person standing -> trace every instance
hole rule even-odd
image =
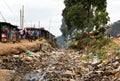
[[[9,31],[7,27],[5,30],[5,33],[7,37],[6,41],[9,41]]]
[[[21,28],[20,33],[21,39],[23,39],[23,35],[24,33],[22,29]]]
[[[28,30],[28,38],[30,42],[32,42],[33,36],[33,32],[30,30]]]
[[[37,37],[35,36],[37,36],[37,32],[35,31],[33,31],[33,37],[34,41],[35,41]]]
[[[25,39],[29,39],[28,31],[29,30],[25,29]]]
[[[16,32],[14,28],[11,33],[12,35],[12,40],[14,44],[16,41]]]

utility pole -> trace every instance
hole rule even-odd
[[[24,6],[22,6],[22,30],[24,27]]]
[[[35,23],[33,27],[35,28]]]
[[[39,22],[39,29],[40,27],[40,20]]]
[[[24,4],[22,7],[22,11],[20,8],[20,28],[23,29],[24,27]]]
[[[22,12],[20,8],[20,27],[22,30]]]

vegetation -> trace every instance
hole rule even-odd
[[[85,54],[86,55],[82,58],[80,59],[85,60],[93,59],[95,55],[96,57],[97,55],[97,59],[102,59],[106,61],[107,60],[108,61],[116,57],[116,56],[120,58],[120,46],[113,41],[113,39],[107,39],[107,38],[100,40],[95,40],[97,41],[93,40],[91,43],[92,46],[87,49],[89,50],[85,51],[84,55]]]
[[[69,32],[68,33],[68,28],[65,22],[64,17],[62,20],[62,24],[60,29],[62,33],[62,36],[67,37],[67,36]]]
[[[85,45],[79,48],[82,48],[89,45],[88,42],[89,44],[91,40],[91,36],[88,34],[93,31],[94,35],[92,39],[93,40],[99,39],[101,40],[103,38],[106,31],[106,29],[108,29],[107,23],[109,20],[108,13],[106,11],[107,2],[106,1],[108,0],[64,0],[65,6],[66,6],[64,10],[63,11],[64,23],[67,24],[63,26],[61,30],[62,30],[64,36],[65,35],[66,35],[65,31],[66,32],[69,32],[70,36],[74,31],[75,35],[74,33],[75,39],[75,41],[78,41],[78,45],[81,46],[84,44]],[[68,33],[67,34],[68,35]]]

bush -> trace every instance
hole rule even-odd
[[[96,46],[99,50],[100,49],[104,46],[110,43],[112,41],[110,39],[106,38],[101,38],[103,39],[96,40],[95,44],[95,48]]]

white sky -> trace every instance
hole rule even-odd
[[[24,25],[25,27],[28,26],[33,26],[35,24],[36,27],[38,27],[38,23],[40,20],[40,24],[42,28],[43,27],[48,30],[53,34],[56,36],[62,35],[61,34],[61,33],[59,29],[60,29],[62,17],[61,15],[63,8],[64,10],[64,5],[63,1],[65,0],[0,0],[0,11],[3,15],[7,22],[11,22],[9,23],[17,25],[19,26],[20,19],[19,14],[20,16],[20,8],[21,8],[23,4],[24,6],[25,14],[24,12],[25,18]],[[120,4],[120,0],[108,0],[108,5],[107,10],[109,13],[110,19],[111,19],[110,23],[114,22],[118,20],[120,20],[120,10],[119,12]],[[0,22],[3,21],[4,21],[0,15]]]

